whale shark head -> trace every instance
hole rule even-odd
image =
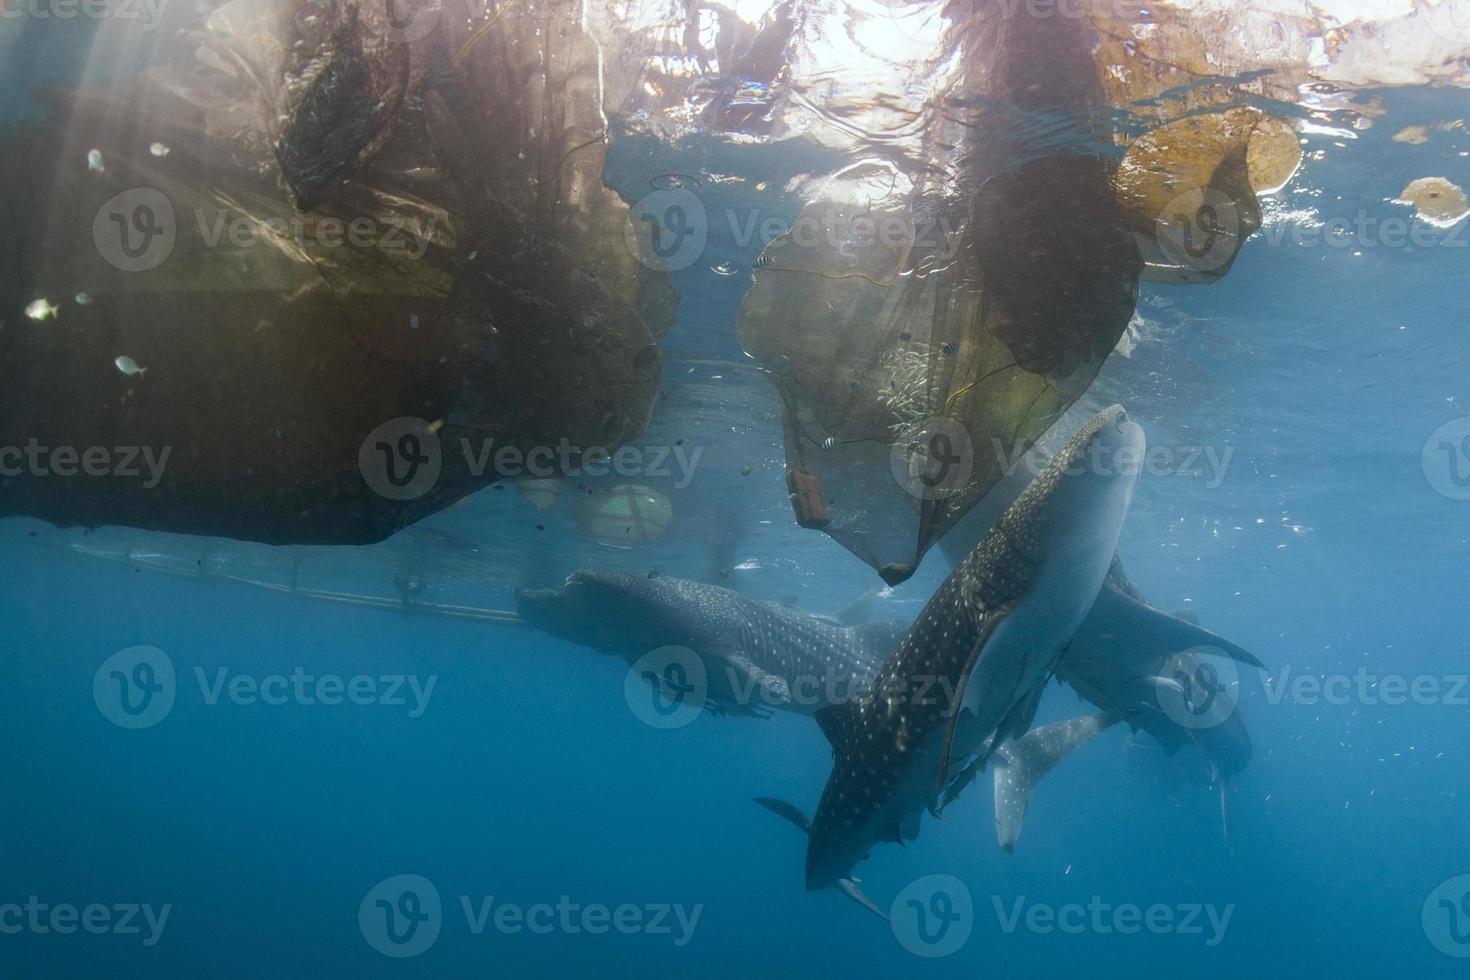
[[[1060,572],[1080,561],[1092,566],[1103,560],[1099,581],[1111,563],[1114,547],[1144,461],[1145,439],[1142,428],[1130,420],[1120,404],[1104,409],[1078,431],[1005,513],[998,526],[1009,546],[1027,559],[1036,573]]]
[[[683,644],[690,642],[690,618],[677,615],[678,605],[670,602],[669,590],[678,587],[673,581],[633,574],[582,570],[569,576],[560,590],[526,590],[517,595],[517,612],[528,625],[557,637],[610,655],[637,656],[664,645]]]

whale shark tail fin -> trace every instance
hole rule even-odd
[[[810,821],[802,811],[792,804],[776,798],[758,797],[755,802],[771,812],[793,824],[804,833],[810,835]],[[889,918],[860,888],[860,879],[852,876],[836,880],[834,887],[849,898],[886,922],[890,922]]]
[[[1107,713],[1098,713],[1078,717],[1038,728],[1017,739],[1002,744],[995,753],[997,764],[994,769],[994,797],[996,832],[1001,847],[1007,853],[1013,853],[1019,837],[1031,794],[1040,779],[1073,751],[1118,721],[1118,716]]]

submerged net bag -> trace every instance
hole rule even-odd
[[[603,50],[582,30],[575,1],[484,5],[236,0],[210,14],[188,53],[161,50],[133,91],[51,93],[49,118],[15,126],[4,141],[5,173],[23,175],[3,191],[4,214],[16,233],[0,244],[0,354],[22,367],[0,393],[0,446],[145,448],[166,462],[157,478],[55,479],[33,467],[0,477],[0,513],[36,515],[62,525],[111,523],[275,542],[372,542],[506,475],[534,448],[556,448],[558,462],[616,447],[643,430],[657,393],[661,359],[655,342],[672,320],[674,296],[662,275],[641,267],[623,240],[626,208],[600,181],[605,148]]]
[[[1262,223],[1250,166],[1279,179],[1296,139],[1257,108],[1187,106],[1189,119],[1169,120],[1151,110],[1133,114],[1098,59],[1101,33],[1078,19],[1039,19],[980,4],[950,32],[962,68],[948,121],[933,127],[925,165],[903,167],[872,159],[810,184],[791,230],[764,249],[739,319],[742,344],[768,373],[782,402],[788,489],[798,523],[823,530],[894,584],[910,577],[927,549],[971,508],[1088,387],[1131,319],[1140,278],[1177,282],[1210,282],[1227,272],[1243,242]]]

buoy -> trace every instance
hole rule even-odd
[[[831,521],[818,477],[800,467],[791,467],[786,474],[787,485],[795,516],[799,526],[810,529],[821,529],[826,527]]]

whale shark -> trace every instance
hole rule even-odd
[[[947,578],[876,675],[869,697],[818,711],[816,717],[833,748],[834,765],[813,818],[807,823],[806,886],[810,891],[832,887],[851,893],[853,868],[879,843],[915,840],[924,810],[935,812],[945,788],[965,760],[984,760],[1003,742],[1028,731],[1041,693],[1073,635],[1088,613],[1109,571],[1143,458],[1145,443],[1142,429],[1117,405],[1105,409],[1080,429],[1020,495],[964,562]]]
[[[851,626],[841,624],[854,613],[820,616],[779,603],[760,600],[726,588],[667,576],[581,570],[570,575],[560,590],[525,590],[517,596],[517,612],[528,625],[562,639],[633,662],[651,651],[670,646],[687,647],[704,661],[708,689],[707,706],[712,712],[764,716],[773,708],[809,715],[821,709],[858,698],[867,689],[884,657],[895,647],[907,628],[903,622],[883,620]]]

